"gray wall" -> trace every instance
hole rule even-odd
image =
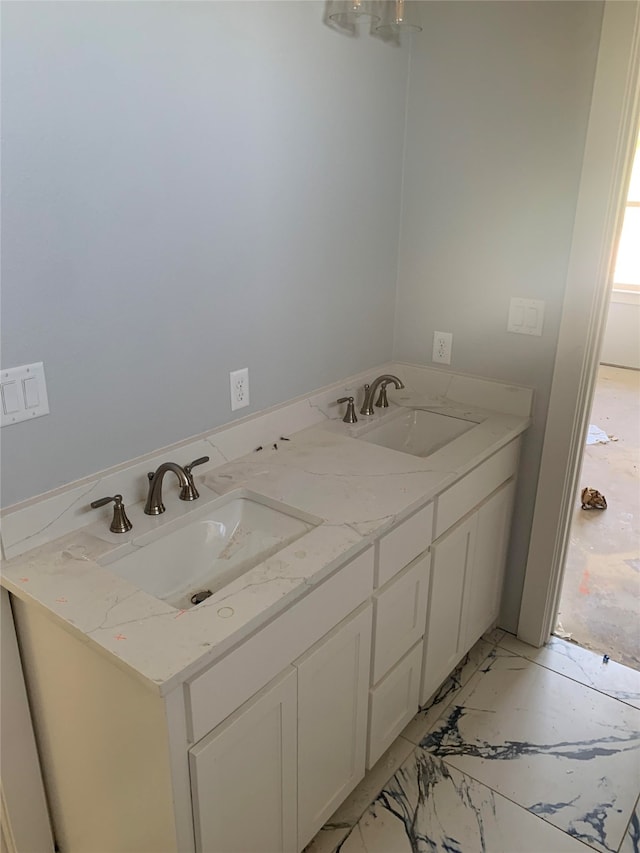
[[[526,440],[504,621],[515,629],[525,564],[602,15],[600,2],[435,2],[420,4],[425,30],[414,38],[407,94],[408,48],[341,36],[322,25],[321,2],[3,3],[3,367],[45,361],[52,415],[3,429],[2,503],[9,504],[230,420],[228,371],[249,366],[252,406],[242,416],[391,358],[395,303],[395,358],[429,364],[433,330],[454,332],[452,369],[533,386],[536,390],[535,423]],[[546,300],[545,335],[534,339],[505,332],[510,295]]]
[[[536,388],[534,422],[525,442],[502,624],[516,630],[561,312],[602,15],[601,3],[565,2],[437,2],[423,5],[424,32],[414,40],[409,83],[408,118],[394,357],[414,362],[430,362],[433,330],[453,332],[452,370],[515,382]],[[511,295],[546,301],[543,337],[521,336],[505,331]]]
[[[248,366],[252,406],[236,413],[243,416],[391,358],[408,50],[369,37],[347,38],[322,25],[323,4],[318,2],[3,2],[2,7],[3,151],[2,368],[41,360],[45,363],[51,415],[2,429],[2,502],[5,506],[231,420],[228,371]]]

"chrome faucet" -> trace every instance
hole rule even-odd
[[[165,473],[172,470],[178,478],[181,489],[179,496],[180,500],[191,501],[198,499],[199,495],[191,472],[193,467],[209,461],[209,457],[201,457],[183,467],[173,462],[162,463],[155,472],[148,472],[149,490],[144,510],[145,514],[152,515],[159,515],[165,511],[165,507],[162,501],[162,485]]]
[[[405,387],[401,380],[396,376],[389,374],[385,374],[378,377],[370,385],[365,385],[365,396],[363,405],[360,411],[362,415],[374,415],[373,403],[376,391],[382,386],[380,395],[376,405],[384,407],[388,406],[388,402],[386,392],[386,385],[393,384],[396,389],[401,389]]]

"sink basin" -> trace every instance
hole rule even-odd
[[[476,422],[434,412],[415,409],[403,409],[396,417],[363,432],[358,438],[374,444],[420,457],[425,457],[433,453],[454,439],[476,426]]]
[[[102,558],[101,564],[145,591],[177,608],[188,609],[200,602],[191,598],[198,593],[202,600],[270,557],[315,527],[321,521],[284,505],[242,490],[194,509],[182,518],[134,539],[132,543],[136,550],[116,559]]]

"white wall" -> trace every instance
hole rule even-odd
[[[252,406],[236,414],[248,414],[391,358],[408,50],[369,37],[347,38],[322,25],[322,2],[54,2],[2,2],[3,146],[2,368],[44,360],[52,414],[2,429],[2,502],[5,506],[231,420],[228,373],[249,366]]]
[[[635,369],[640,369],[640,293],[629,291],[614,291],[611,296],[604,339],[600,356],[600,363]]]
[[[396,359],[429,363],[434,330],[453,332],[452,369],[535,387],[534,423],[525,442],[502,624],[516,629],[568,261],[602,15],[602,4],[587,2],[437,2],[423,5],[424,31],[414,42],[411,61],[394,355]],[[505,331],[511,295],[546,301],[543,337],[521,336]]]

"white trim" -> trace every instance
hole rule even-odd
[[[609,0],[605,5],[602,29],[567,278],[567,282],[553,378],[517,636],[538,647],[550,636],[556,615],[573,508],[607,312],[615,248],[619,236],[636,144],[640,103],[640,3]]]
[[[49,819],[48,810],[16,636],[9,595],[3,588],[0,592],[1,664],[1,687],[0,692],[2,725],[0,729],[1,767],[1,812],[4,847],[9,853],[33,851],[40,853],[53,853],[54,845]]]
[[[614,289],[611,294],[611,303],[623,304],[638,305],[640,302],[640,291],[634,290]]]

